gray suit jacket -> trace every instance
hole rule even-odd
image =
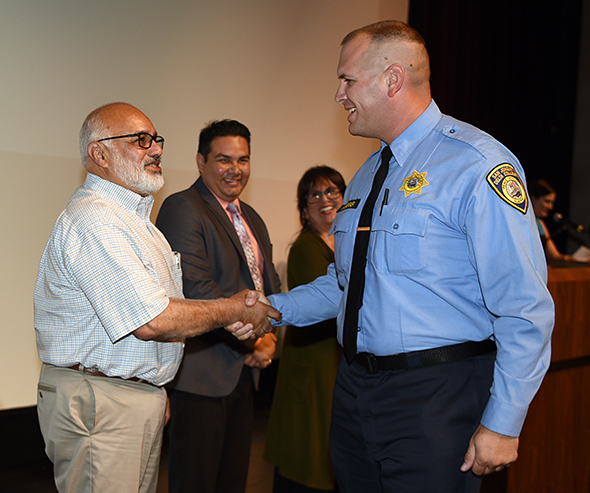
[[[191,299],[212,299],[228,297],[244,289],[255,289],[242,247],[231,220],[200,177],[189,189],[169,196],[162,205],[155,224],[167,238],[173,250],[181,254],[184,296]],[[244,364],[245,355],[252,346],[242,343],[222,327],[209,333],[187,340],[182,364],[171,386],[179,390],[212,397],[222,397],[228,395],[236,386]],[[272,262],[272,247],[266,226],[258,214],[249,206],[241,201],[242,214],[252,230],[264,256],[263,278],[265,294],[280,292],[280,282]],[[257,379],[258,371],[253,371],[253,377]]]

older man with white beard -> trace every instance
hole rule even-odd
[[[185,300],[182,293],[180,261],[163,236],[148,219],[154,201],[150,195],[164,185],[160,163],[164,141],[145,114],[130,104],[116,103],[98,108],[87,117],[80,132],[82,162],[88,174],[84,185],[76,190],[56,222],[41,260],[35,292],[35,325],[39,357],[43,363],[39,382],[38,413],[47,453],[54,464],[55,480],[59,491],[155,492],[163,428],[165,422],[166,393],[162,386],[174,378],[181,360],[185,338],[195,336],[239,320],[259,329],[271,330],[266,316],[279,318],[277,311],[260,303],[247,307],[244,301],[248,290],[226,299],[205,301]]]

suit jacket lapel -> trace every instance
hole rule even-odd
[[[247,262],[241,243],[234,228],[233,224],[227,214],[218,201],[207,187],[201,178],[199,178],[194,186],[212,213],[219,221],[223,226],[237,251],[239,252],[244,262]]]
[[[194,186],[210,210],[219,220],[224,227],[228,235],[247,267],[247,260],[240,241],[238,237],[232,222],[225,211],[200,177],[193,186]],[[264,265],[263,274],[263,284],[266,292],[271,294],[274,288],[270,274],[275,268],[270,264],[271,260],[270,246],[266,241],[262,241],[261,236],[262,232],[260,231],[258,222],[251,219],[248,215],[248,210],[249,206],[244,207],[242,202],[242,214],[248,223],[255,237],[263,256]]]

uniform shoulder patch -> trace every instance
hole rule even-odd
[[[528,207],[528,199],[526,191],[522,181],[513,166],[508,163],[502,163],[491,170],[487,176],[487,181],[495,192],[507,203],[524,214],[526,214]]]
[[[337,212],[340,212],[347,209],[352,209],[357,208],[360,202],[360,199],[355,199],[348,201],[348,202],[340,207]]]

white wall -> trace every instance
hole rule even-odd
[[[165,196],[189,186],[198,177],[194,160],[198,132],[210,119],[231,118],[244,122],[252,132],[252,178],[242,198],[255,207],[266,221],[275,247],[275,262],[283,272],[287,249],[298,228],[295,200],[296,183],[308,167],[324,163],[339,169],[348,181],[377,143],[348,135],[345,111],[332,100],[338,83],[335,73],[341,39],[352,29],[385,18],[407,19],[409,0],[172,0],[165,2],[150,0],[0,0],[0,157],[2,172],[0,257],[2,261],[0,291],[0,409],[35,405],[39,367],[33,330],[32,297],[38,262],[55,219],[85,175],[79,163],[77,137],[82,120],[95,107],[114,100],[135,104],[149,116],[166,140],[164,156],[165,187],[156,197],[155,213]]]

